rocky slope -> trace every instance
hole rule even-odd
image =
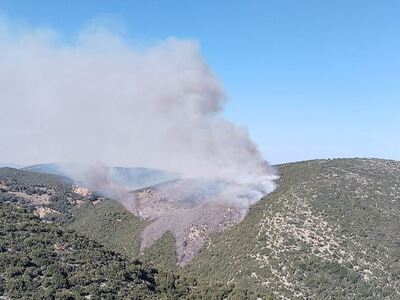
[[[140,237],[141,243],[140,248],[143,253],[165,234],[170,231],[175,240],[175,249],[178,266],[185,266],[194,258],[211,234],[223,231],[242,221],[247,212],[247,206],[241,206],[233,201],[228,201],[233,197],[245,197],[247,190],[241,186],[210,180],[188,179],[180,179],[147,188],[134,192],[136,206],[132,212],[150,223],[142,231]]]
[[[241,224],[211,239],[191,265],[188,271],[208,279],[222,279],[226,282],[233,282],[262,292],[272,291],[277,298],[306,299],[400,299],[400,240],[398,233],[400,226],[400,162],[370,159],[338,159],[336,160],[320,160],[289,164],[279,166],[281,177],[277,190],[255,205],[250,213]]]

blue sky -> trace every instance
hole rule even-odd
[[[340,1],[284,1],[110,1],[73,1],[8,1],[0,0],[0,14],[11,20],[25,23],[29,26],[53,27],[63,33],[66,38],[71,38],[84,26],[93,21],[107,24],[117,30],[122,30],[127,38],[143,43],[151,43],[171,36],[194,39],[200,43],[204,57],[223,83],[229,98],[225,115],[236,123],[247,127],[266,158],[273,163],[319,158],[340,157],[375,157],[400,159],[400,1]]]

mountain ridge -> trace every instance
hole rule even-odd
[[[160,170],[152,168],[138,167],[104,167],[102,171],[107,172],[114,182],[129,190],[141,188],[148,186],[165,182],[179,178],[178,174],[172,172]],[[82,180],[81,176],[77,177],[82,171],[89,172],[93,169],[91,165],[87,165],[67,163],[47,163],[43,164],[38,164],[24,167],[19,169],[34,172],[57,175],[70,178],[77,182],[82,184]]]
[[[243,221],[222,232],[212,234],[192,262],[183,268],[177,267],[174,249],[174,238],[168,233],[147,250],[140,250],[140,233],[148,222],[133,215],[117,202],[102,198],[86,200],[78,206],[73,204],[66,210],[69,216],[63,225],[97,241],[108,249],[119,252],[128,257],[138,257],[146,262],[167,270],[175,270],[194,277],[200,282],[221,282],[225,286],[233,285],[238,289],[249,289],[253,294],[245,298],[271,294],[278,299],[333,299],[340,298],[363,299],[395,299],[400,297],[400,255],[398,251],[400,240],[396,233],[400,227],[400,161],[391,160],[355,158],[349,159],[315,160],[277,165],[280,177],[277,189],[252,206]],[[64,201],[77,202],[70,194]]]

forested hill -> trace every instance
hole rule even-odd
[[[157,266],[158,257],[153,257],[150,264],[144,263],[130,255],[124,255],[119,247],[104,246],[89,236],[85,236],[72,229],[68,229],[70,224],[80,216],[79,212],[93,209],[103,203],[117,203],[94,194],[88,194],[84,188],[75,186],[70,180],[62,177],[7,168],[2,168],[0,172],[0,299],[221,299],[226,298],[231,299],[256,298],[263,296],[246,289],[238,288],[233,284],[227,285],[218,281],[199,280],[178,270],[167,270]],[[106,216],[113,219],[119,215],[107,210]],[[124,213],[123,207],[117,206]],[[124,220],[117,219],[118,224]]]
[[[400,223],[400,162],[387,160],[369,159],[336,159],[334,160],[319,160],[288,164],[278,166],[280,174],[279,187],[255,205],[242,223],[212,239],[189,267],[189,272],[202,278],[222,280],[235,283],[262,292],[272,291],[277,298],[304,299],[400,299],[400,239],[399,235]]]
[[[61,179],[10,169],[0,169],[0,201],[5,214],[11,214],[2,225],[0,238],[10,240],[20,235],[19,242],[2,248],[1,259],[9,259],[15,267],[23,264],[23,270],[3,272],[0,283],[7,294],[22,289],[20,284],[45,286],[37,290],[44,292],[53,289],[54,293],[88,293],[88,288],[107,293],[107,287],[112,285],[115,293],[129,293],[137,289],[145,297],[159,297],[193,299],[265,299],[271,294],[278,299],[400,299],[400,239],[398,234],[400,227],[400,162],[375,159],[336,159],[308,161],[277,166],[280,176],[277,189],[253,206],[243,222],[224,232],[212,235],[200,252],[189,265],[182,269],[176,266],[173,235],[167,234],[142,254],[140,250],[140,234],[147,222],[126,211],[118,202],[90,194]],[[78,275],[72,275],[67,288],[58,286],[45,275],[43,270],[37,271],[38,265],[34,247],[46,250],[44,259],[51,260],[43,265],[65,262],[62,267],[65,272]],[[80,264],[84,261],[91,267],[79,269],[68,252],[60,252],[57,244],[72,242],[72,249],[81,249],[83,253],[76,256]],[[98,279],[93,282],[86,278],[88,270],[96,270],[97,259],[102,267]],[[26,227],[13,223],[14,214],[22,214],[32,224]],[[130,273],[123,277],[113,277],[118,268],[133,264]],[[92,250],[80,248],[79,241],[86,240],[81,235],[88,237],[86,244],[97,249],[91,257]],[[111,261],[103,263],[95,252],[103,251]],[[108,270],[104,266],[112,265],[118,260],[117,267]],[[22,212],[15,206],[22,206],[30,212]],[[141,265],[135,258],[146,262]],[[31,228],[35,228],[35,234],[30,233]],[[71,234],[77,242],[70,241]],[[15,276],[16,284],[10,276]]]

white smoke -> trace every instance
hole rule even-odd
[[[195,41],[172,38],[160,42],[146,49],[136,49],[122,37],[102,29],[83,30],[75,43],[63,43],[56,32],[48,29],[16,30],[3,22],[0,26],[0,160],[26,164],[53,161],[83,162],[87,164],[99,162],[109,165],[144,166],[177,172],[188,177],[214,178],[241,184],[251,184],[265,187],[266,191],[273,187],[274,173],[261,155],[245,129],[237,127],[222,116],[225,97],[221,84],[202,58],[198,45]]]

